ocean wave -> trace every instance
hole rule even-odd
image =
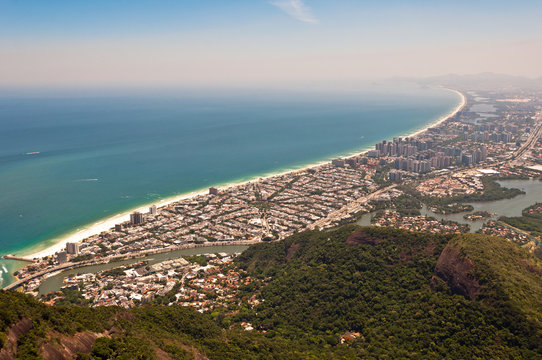
[[[97,178],[88,178],[84,179],[79,179],[74,181],[81,182],[92,182],[99,181],[99,179]]]

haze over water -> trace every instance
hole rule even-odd
[[[436,120],[456,107],[460,101],[457,94],[441,89],[425,89],[409,86],[396,87],[370,86],[361,91],[345,93],[259,92],[162,92],[158,95],[150,92],[76,92],[69,94],[34,93],[0,96],[0,230],[0,253],[24,254],[51,244],[53,239],[140,205],[178,194],[300,167],[370,147],[378,141],[410,133]]]

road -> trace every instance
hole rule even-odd
[[[328,216],[315,222],[307,227],[309,229],[322,228],[336,220],[340,219],[349,214],[356,212],[362,204],[367,202],[377,196],[397,186],[397,184],[393,184],[367,195],[347,204],[342,208],[327,215]]]
[[[140,258],[146,256],[178,250],[197,248],[203,248],[211,246],[245,245],[250,245],[261,242],[257,240],[248,240],[244,241],[234,241],[198,244],[187,244],[165,248],[144,250],[137,252],[119,255],[103,257],[100,257],[90,260],[78,262],[70,262],[47,269],[18,280],[4,287],[3,290],[13,290],[27,282],[36,278],[55,272],[87,266],[119,261],[135,258]]]
[[[34,279],[47,274],[50,273],[68,269],[72,268],[75,265],[80,265],[82,264],[66,263],[61,265],[60,265],[41,271],[12,283],[2,289],[5,290],[13,290],[17,288],[27,282]]]
[[[516,165],[521,159],[521,157],[535,145],[542,135],[542,113],[538,113],[535,117],[535,127],[531,131],[529,138],[523,143],[513,156],[511,164]]]

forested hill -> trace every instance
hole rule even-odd
[[[178,306],[142,306],[129,310],[118,308],[86,308],[74,306],[47,306],[26,295],[14,292],[0,292],[0,359],[202,359],[378,359],[382,358],[429,359],[441,358],[462,359],[541,358],[542,351],[542,262],[515,245],[501,239],[478,235],[432,235],[385,228],[364,228],[348,225],[329,232],[314,231],[299,233],[281,242],[263,243],[250,247],[237,260],[235,266],[245,268],[249,275],[263,279],[242,288],[247,298],[260,299],[260,305],[252,307],[247,303],[239,308],[225,308],[212,314],[200,314],[192,309]],[[252,323],[253,331],[242,330],[241,323]]]
[[[358,356],[377,358],[540,358],[542,351],[542,264],[538,259],[506,240],[480,235],[436,235],[408,232],[387,228],[361,228],[349,225],[332,232],[307,232],[295,235],[283,242],[257,245],[245,251],[237,263],[254,275],[271,278],[269,284],[260,291],[264,302],[246,315],[260,331],[266,331],[267,337],[278,336],[302,342],[319,342],[323,347],[334,346],[342,333],[350,350],[355,349]]]

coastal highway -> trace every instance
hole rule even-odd
[[[7,291],[8,290],[13,290],[17,288],[27,282],[34,279],[47,274],[72,268],[75,265],[81,265],[80,263],[76,263],[76,264],[68,262],[64,264],[56,266],[52,268],[47,269],[24,278],[16,281],[3,288],[3,290]]]
[[[542,113],[538,113],[535,117],[536,123],[535,127],[531,131],[531,133],[528,139],[524,142],[513,156],[513,160],[511,164],[516,166],[516,162],[521,160],[522,156],[535,145],[542,135]]]
[[[327,224],[331,223],[335,220],[340,219],[349,214],[356,212],[362,204],[367,202],[377,196],[397,186],[397,184],[394,184],[381,189],[374,192],[349,203],[340,209],[331,213],[326,217],[317,221],[314,223],[309,225],[307,228],[312,230],[316,228],[324,228]]]

